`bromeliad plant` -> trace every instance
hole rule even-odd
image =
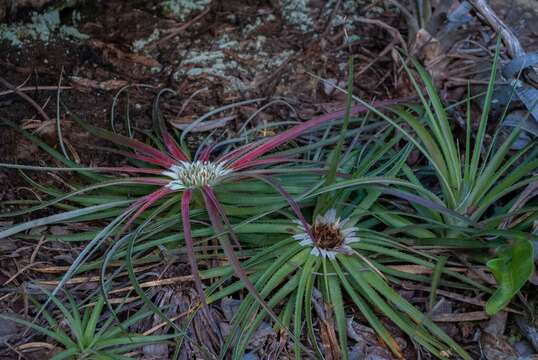
[[[344,359],[348,358],[347,329],[345,304],[347,297],[397,358],[405,358],[397,342],[380,319],[380,314],[386,317],[414,340],[438,358],[447,359],[453,356],[470,359],[469,355],[423,313],[402,297],[391,285],[406,278],[430,284],[433,278],[406,273],[394,265],[411,264],[435,270],[437,259],[433,256],[410,249],[401,241],[374,230],[380,224],[367,216],[381,195],[380,186],[399,182],[394,177],[403,167],[411,149],[409,145],[398,152],[393,149],[400,139],[398,135],[391,137],[393,131],[385,131],[374,136],[361,147],[350,149],[343,154],[343,136],[347,130],[345,118],[340,140],[332,151],[327,151],[327,171],[322,180],[323,187],[308,196],[318,200],[313,204],[301,207],[290,200],[292,213],[287,221],[264,220],[259,227],[281,235],[282,240],[270,246],[259,246],[255,254],[241,264],[250,277],[257,290],[270,307],[279,312],[281,324],[292,327],[295,338],[295,359],[301,359],[304,354],[297,340],[307,338],[316,355],[322,359],[325,355],[318,343],[330,343],[329,339],[319,339],[314,328],[313,299],[318,292],[321,304],[335,318],[339,352],[331,355]],[[233,330],[222,353],[233,347],[233,359],[240,359],[256,329],[268,314],[250,293],[242,302],[233,320]],[[229,283],[232,273],[231,268],[209,291],[208,301],[213,302],[244,288],[242,281]],[[443,280],[443,286],[466,283],[488,292],[488,290],[456,273],[440,268],[447,275],[458,281],[452,282]],[[257,233],[254,226],[250,232]],[[385,177],[375,177],[382,173]]]
[[[493,144],[483,156],[486,115],[481,121],[473,151],[468,150],[462,163],[443,107],[431,84],[427,82],[428,102],[413,79],[422,102],[419,106],[391,108],[396,119],[366,104],[351,108],[352,96],[349,90],[346,111],[322,116],[296,126],[273,137],[256,141],[219,153],[221,144],[204,146],[192,156],[186,147],[178,144],[160,116],[155,117],[158,137],[149,137],[153,145],[93,127],[75,118],[90,133],[108,140],[121,148],[115,152],[126,156],[132,165],[113,168],[81,168],[30,134],[23,133],[64,164],[65,169],[4,164],[0,166],[30,170],[57,170],[76,171],[90,183],[67,193],[33,183],[38,189],[53,197],[49,202],[10,215],[21,215],[53,205],[66,211],[0,230],[0,240],[38,226],[65,222],[106,221],[108,225],[93,232],[57,238],[88,242],[50,295],[45,305],[53,301],[70,278],[79,271],[101,269],[103,301],[107,303],[106,265],[122,257],[134,289],[151,310],[160,316],[179,333],[179,329],[153,304],[140,287],[134,270],[135,262],[152,261],[152,250],[172,247],[183,242],[197,291],[204,306],[243,289],[249,290],[233,322],[233,327],[221,355],[232,346],[235,360],[241,357],[257,326],[267,315],[294,340],[296,359],[303,354],[302,339],[307,338],[318,354],[322,355],[314,329],[312,298],[317,293],[334,314],[342,359],[348,357],[344,303],[349,299],[397,357],[405,356],[379,316],[385,317],[438,358],[458,356],[469,360],[469,355],[426,316],[393,289],[392,284],[407,279],[432,284],[432,294],[438,285],[477,288],[487,293],[492,291],[444,267],[444,261],[407,245],[422,241],[461,238],[463,243],[475,242],[477,222],[488,224],[490,230],[496,220],[485,221],[496,200],[535,179],[522,173],[536,168],[535,160],[527,158],[535,149],[528,148],[517,157],[523,161],[507,159],[509,144],[494,153]],[[441,185],[432,192],[422,184],[429,176],[414,172],[405,164],[414,144],[427,158]],[[368,141],[358,141],[367,119],[352,119],[363,124],[358,128],[350,129],[351,116],[366,109],[395,127],[368,134]],[[202,253],[207,258],[223,255],[229,266],[198,271],[201,243],[193,240],[202,237],[206,241],[218,240],[220,250]],[[284,144],[300,137],[317,127],[343,117],[340,135],[334,136],[331,125],[323,127],[325,132],[306,145],[275,151]],[[520,248],[512,245],[497,263],[490,263],[494,274],[500,278],[507,267],[513,275],[518,270],[513,255],[521,253]],[[397,213],[385,205],[393,198],[381,197],[383,192],[404,201],[406,209],[415,209],[412,215]],[[401,272],[397,265],[416,265],[433,270],[432,277]],[[412,238],[391,237],[391,230],[403,228]],[[202,283],[205,279],[218,279],[204,294]],[[99,258],[89,261],[105,243],[110,247]],[[467,130],[466,149],[470,149],[471,132]],[[409,143],[396,150],[405,138]],[[236,251],[241,251],[243,262],[239,260]],[[408,180],[397,179],[402,173]],[[352,139],[345,149],[345,139]],[[348,87],[352,86],[351,70]]]
[[[275,311],[279,313],[282,324],[292,327],[296,340],[306,338],[315,352],[315,356],[321,358],[327,356],[318,344],[331,342],[326,338],[318,338],[314,329],[313,299],[320,293],[319,305],[325,308],[335,320],[339,351],[337,358],[348,359],[347,327],[345,305],[348,297],[361,317],[375,330],[382,341],[399,359],[405,357],[397,342],[379,316],[387,318],[415,341],[438,358],[447,359],[455,354],[467,360],[472,358],[421,311],[411,304],[392,288],[391,281],[397,283],[403,279],[431,283],[431,277],[414,276],[398,270],[397,264],[411,264],[434,269],[436,259],[426,254],[418,254],[405,247],[395,239],[361,226],[355,226],[351,217],[340,219],[339,214],[349,214],[350,208],[331,209],[322,215],[317,215],[312,223],[298,225],[295,219],[286,224],[273,224],[275,228],[295,229],[293,234],[271,247],[262,248],[250,259],[241,264],[245,271],[252,273],[251,279],[260,294]],[[241,359],[250,339],[267,314],[252,295],[248,295],[241,303],[233,321],[234,327],[223,353],[230,347],[234,350],[232,359]],[[245,287],[239,280],[208,296],[208,301],[213,302]],[[300,359],[305,355],[298,343],[294,345],[295,358]],[[462,281],[462,277],[448,271],[444,272]],[[443,286],[451,283],[443,281]]]
[[[538,148],[536,138],[521,149],[511,153],[511,148],[521,131],[518,127],[501,142],[500,131],[504,113],[496,124],[496,130],[489,144],[485,140],[493,100],[499,55],[498,46],[492,68],[488,86],[484,99],[476,133],[472,137],[473,120],[471,108],[471,94],[467,98],[466,133],[464,143],[460,145],[451,128],[447,111],[425,69],[415,60],[413,64],[426,90],[425,94],[404,61],[404,66],[420,99],[420,106],[395,106],[390,108],[395,117],[371,108],[373,112],[391,124],[413,144],[428,161],[428,166],[422,173],[433,173],[440,184],[434,200],[453,212],[444,214],[434,209],[415,204],[416,215],[412,218],[406,215],[380,211],[379,217],[390,227],[400,227],[406,231],[422,238],[420,244],[438,245],[440,238],[446,239],[447,245],[455,245],[459,248],[497,248],[498,256],[487,263],[499,284],[499,288],[486,305],[486,313],[493,314],[502,309],[526,282],[534,270],[534,256],[531,242],[532,222],[538,215],[535,208],[531,206],[516,209],[518,214],[527,220],[515,224],[512,229],[505,230],[506,220],[513,216],[511,210],[518,200],[518,196],[525,186],[538,181]],[[408,180],[419,189],[426,189],[425,181],[432,181],[429,176],[405,166],[403,171]],[[501,240],[501,246],[490,241],[482,242],[477,239],[486,238]],[[430,229],[424,229],[424,221],[430,224]],[[417,215],[423,220],[421,224],[415,220]],[[376,206],[376,210],[387,210],[380,206]]]
[[[110,197],[102,199],[103,203],[20,224],[0,232],[0,238],[4,238],[36,226],[65,221],[83,220],[84,216],[93,215],[99,216],[99,212],[110,209],[119,210],[119,215],[113,217],[109,224],[91,240],[70,267],[52,294],[56,295],[68,280],[108,237],[114,235],[118,238],[143,214],[151,207],[166,200],[168,205],[181,204],[179,214],[190,264],[198,290],[202,294],[202,286],[198,274],[190,223],[190,206],[194,193],[201,194],[216,232],[223,231],[223,221],[227,222],[226,216],[213,190],[217,185],[227,182],[231,182],[248,176],[248,169],[290,160],[285,158],[272,157],[260,158],[266,153],[298,135],[307,128],[325,121],[326,117],[317,122],[296,127],[274,138],[246,145],[211,160],[212,146],[206,146],[194,159],[177,144],[162,122],[160,128],[164,149],[160,150],[134,139],[111,133],[79,121],[80,125],[91,133],[129,150],[118,152],[137,162],[140,166],[115,168],[59,168],[51,170],[69,170],[78,171],[97,181],[97,183],[63,196],[59,196],[49,203],[30,209],[35,210],[69,200],[77,200],[76,196],[93,190],[112,187],[121,194],[118,185],[135,185],[132,191],[139,196],[134,200],[126,199],[110,202]],[[221,236],[221,243],[232,264],[238,264],[233,248],[227,237]],[[136,174],[136,177],[113,179],[89,173],[93,171],[126,174]],[[49,148],[37,139],[32,138],[70,167],[74,164]],[[36,167],[12,166],[4,163],[3,166],[24,169],[40,169]],[[240,268],[236,268],[239,277],[243,278]]]
[[[141,233],[135,229],[149,219],[172,218],[182,226],[176,230],[182,233],[190,266],[202,303],[204,302],[201,280],[198,271],[191,226],[192,216],[211,223],[215,233],[229,233],[218,237],[220,244],[237,275],[269,311],[240,267],[233,247],[239,244],[229,225],[227,210],[234,210],[244,215],[244,203],[226,193],[226,186],[251,178],[255,180],[254,188],[259,188],[261,177],[263,186],[275,184],[264,177],[275,171],[269,168],[276,164],[290,162],[292,158],[279,156],[264,156],[276,148],[302,135],[315,127],[342,117],[341,111],[322,116],[296,126],[273,137],[252,142],[213,157],[214,147],[209,145],[204,147],[192,157],[185,147],[179,146],[167,129],[161,116],[156,116],[158,139],[153,138],[154,146],[89,125],[72,114],[73,118],[87,131],[118,146],[121,150],[109,150],[127,157],[135,166],[90,168],[82,168],[31,134],[22,131],[24,135],[39,145],[57,160],[65,164],[66,168],[55,168],[2,164],[0,166],[25,170],[76,171],[91,183],[68,194],[33,183],[37,188],[54,197],[51,201],[20,212],[2,215],[3,217],[25,214],[50,206],[56,206],[69,211],[16,225],[0,231],[0,239],[14,235],[37,226],[66,222],[106,220],[108,224],[88,239],[83,234],[77,239],[89,241],[61,279],[51,295],[57,295],[69,279],[109,240],[113,239],[111,250],[117,251],[129,241],[132,245]],[[271,199],[252,196],[249,209],[259,212],[264,209],[284,206],[283,198]],[[295,189],[302,193],[318,178],[317,174]],[[361,106],[352,108],[351,113],[359,113],[366,109]],[[229,206],[222,206],[219,197],[227,197]],[[122,176],[112,177],[96,173],[114,173]],[[287,188],[286,183],[276,186],[281,190]],[[287,172],[286,168],[279,168],[279,172]],[[245,183],[244,188],[248,188],[250,183]],[[257,208],[263,200],[264,206]],[[234,202],[241,204],[234,206]]]

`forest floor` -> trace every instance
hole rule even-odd
[[[264,105],[270,103],[253,118],[250,127],[272,122],[305,120],[317,115],[343,108],[345,96],[337,87],[345,87],[349,54],[355,57],[355,95],[367,101],[408,97],[414,94],[399,65],[398,49],[406,49],[426,61],[433,56],[447,58],[440,67],[432,67],[445,102],[459,100],[465,92],[468,79],[476,80],[479,87],[487,71],[492,51],[491,29],[477,18],[469,22],[464,34],[427,50],[414,48],[415,39],[409,39],[409,26],[400,11],[379,1],[311,1],[305,12],[288,10],[277,1],[249,1],[233,0],[217,1],[182,18],[163,16],[157,1],[108,0],[65,7],[55,12],[48,7],[36,14],[34,9],[21,9],[0,27],[0,75],[5,81],[0,87],[0,117],[32,131],[51,146],[57,147],[56,116],[61,118],[62,136],[71,157],[83,166],[118,165],[119,157],[96,148],[106,144],[78,129],[65,108],[91,124],[127,133],[127,120],[135,131],[143,132],[152,128],[152,111],[156,95],[165,87],[174,91],[163,94],[160,104],[163,114],[172,126],[184,129],[200,116],[223,106],[253,99],[259,100],[224,110],[192,129],[189,141],[196,143],[210,132],[234,134],[240,132],[247,119]],[[506,359],[505,341],[481,337],[480,329],[507,320],[460,316],[456,322],[447,317],[441,326],[478,359],[489,349],[488,360]],[[527,51],[538,50],[538,15],[532,11],[533,0],[505,1],[492,1],[498,13],[517,34]],[[44,155],[37,146],[0,122],[0,162],[45,165],[55,165],[54,160]],[[0,248],[0,282],[15,287],[32,278],[48,278],[51,274],[28,273],[17,266],[18,260],[31,255],[35,245],[29,243],[9,244],[1,243]],[[24,178],[0,169],[0,202],[34,197]],[[357,323],[369,344],[365,359],[391,359],[390,355],[363,326]],[[465,52],[456,45],[463,37],[487,48],[485,53]],[[65,182],[69,177],[41,173],[32,175],[33,179],[43,184]],[[473,314],[473,306],[455,300],[447,305],[453,313]],[[255,341],[269,349],[268,343],[276,340],[273,333],[260,331]],[[21,299],[12,304],[1,297],[0,311],[7,306],[17,312],[27,306]],[[34,107],[11,88],[16,87],[35,102]],[[11,359],[14,355],[0,345],[0,357]],[[403,283],[402,292],[409,298],[417,294]],[[26,359],[44,358],[41,352],[23,354]],[[463,60],[475,62],[465,72],[460,69]],[[45,231],[64,233],[71,230],[53,226]],[[58,264],[65,260],[57,250],[52,250]],[[0,328],[0,339],[5,339],[7,333]],[[185,294],[192,294],[192,289],[181,288]],[[412,350],[409,358],[419,358]],[[57,112],[58,95],[62,104]]]

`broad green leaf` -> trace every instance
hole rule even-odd
[[[307,260],[302,269],[296,294],[294,317],[294,333],[296,338],[299,339],[301,338],[301,331],[303,323],[302,319],[304,298],[305,293],[306,289],[306,284],[309,278],[315,277],[313,273],[317,268],[317,257],[310,256]],[[298,343],[294,344],[295,360],[301,360],[301,351],[300,347]]]
[[[487,265],[500,286],[487,302],[485,308],[487,314],[492,315],[503,309],[527,281],[534,271],[534,260],[533,247],[531,242],[523,239],[519,239],[509,248],[502,250],[499,254],[497,258],[488,261]]]

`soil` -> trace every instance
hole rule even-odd
[[[54,122],[56,114],[56,87],[61,79],[62,85],[72,87],[61,92],[61,100],[65,107],[61,110],[62,136],[79,158],[81,164],[93,165],[107,163],[108,156],[93,150],[98,141],[79,132],[64,109],[97,126],[110,128],[110,114],[114,96],[123,85],[148,84],[154,89],[132,87],[119,98],[116,117],[122,120],[126,115],[126,99],[129,98],[129,117],[134,128],[141,130],[150,128],[152,103],[159,88],[173,89],[179,95],[163,99],[162,109],[169,121],[181,126],[212,109],[245,99],[283,97],[296,107],[297,115],[302,118],[341,106],[342,95],[311,76],[309,72],[342,85],[347,71],[346,62],[350,51],[360,56],[356,68],[365,67],[391,38],[379,28],[369,25],[359,26],[354,34],[347,34],[342,27],[335,27],[320,36],[314,32],[306,34],[287,24],[271,2],[247,1],[217,1],[196,21],[184,23],[160,15],[155,2],[111,0],[60,10],[60,19],[70,19],[75,11],[81,13],[77,29],[90,38],[86,41],[72,40],[53,35],[46,43],[38,41],[25,42],[23,47],[14,47],[6,41],[0,42],[0,75],[13,85],[35,88],[25,92],[40,105]],[[54,124],[48,123],[25,101],[16,94],[0,96],[0,116],[20,125],[31,120],[45,126],[39,134],[55,148],[58,142]],[[44,163],[54,165],[38,148],[4,125],[0,125],[0,161],[5,162]],[[391,56],[385,56],[361,76],[355,93],[368,99],[395,97],[393,79],[386,73],[393,66]],[[227,131],[234,131],[257,107],[246,106],[220,114],[212,119],[233,116],[233,121],[227,123]],[[271,107],[256,118],[262,121],[293,120],[294,114],[285,107]],[[1,199],[11,198],[8,194],[23,184],[18,177],[8,176],[0,169],[3,182]],[[387,11],[383,20],[396,27],[400,26],[401,19]],[[137,51],[157,29],[162,35]],[[361,40],[349,46],[344,45],[349,35]],[[20,11],[16,20],[28,20],[28,12]],[[320,28],[326,25],[327,18],[317,21]],[[216,64],[203,57],[218,57]],[[123,121],[118,120],[118,129],[122,130]],[[53,87],[48,90],[39,90],[43,86]]]

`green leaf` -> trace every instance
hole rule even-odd
[[[434,269],[432,276],[431,287],[431,291],[430,293],[428,311],[432,312],[436,301],[436,295],[440,282],[442,273],[444,268],[447,261],[447,256],[441,256],[438,261]]]
[[[478,168],[484,139],[493,96],[494,89],[500,50],[500,37],[497,43],[496,50],[488,84],[486,95],[484,99],[482,112],[477,133],[475,137],[475,141],[470,164],[470,175],[471,179],[475,179],[478,175]]]
[[[503,309],[527,281],[534,271],[534,266],[533,247],[531,241],[520,239],[513,246],[500,252],[498,257],[487,262],[487,265],[493,274],[499,285],[498,289],[487,302],[485,309],[487,314],[492,315]]]
[[[330,153],[327,160],[328,172],[325,178],[324,185],[331,185],[336,181],[338,168],[340,164],[341,154],[345,139],[345,135],[348,129],[352,103],[353,77],[353,57],[350,57],[348,63],[348,78],[346,102],[346,106],[344,116],[344,122],[341,129],[340,138],[335,148]],[[332,203],[334,202],[334,195],[329,193],[324,193],[318,198],[318,202],[316,206],[315,213],[323,213],[332,207]]]
[[[343,296],[339,279],[334,276],[328,276],[329,293],[330,299],[330,303],[334,312],[336,323],[336,327],[338,335],[339,341],[340,346],[341,356],[343,360],[348,360],[348,354],[347,347],[348,349],[347,334],[347,324],[345,315],[344,304]],[[331,262],[330,270],[332,273],[331,275],[335,273],[332,263],[337,260]]]
[[[310,256],[303,267],[301,273],[297,290],[295,306],[294,319],[294,333],[297,339],[301,338],[302,323],[303,303],[304,297],[306,290],[306,284],[309,278],[311,278],[314,276],[313,272],[317,269],[317,265],[319,265],[316,257]],[[294,346],[295,360],[301,360],[301,351],[298,341]]]
[[[346,275],[337,262],[333,262],[333,266],[343,287],[356,305],[360,312],[395,356],[399,358],[402,358],[401,350],[397,342],[366,302],[359,294],[362,290],[360,287],[354,288],[350,281],[347,274]]]
[[[11,321],[15,322],[19,324],[27,327],[53,339],[67,348],[78,348],[76,343],[71,340],[61,329],[57,329],[56,332],[49,330],[34,323],[17,317],[16,316],[2,315],[0,313],[0,319]]]
[[[94,307],[88,322],[84,330],[84,339],[86,343],[90,343],[92,339],[95,335],[95,331],[97,327],[97,324],[103,308],[105,302],[103,298],[100,296]]]
[[[13,226],[2,231],[0,231],[0,239],[3,239],[7,237],[32,228],[51,224],[64,222],[85,215],[103,211],[103,210],[126,205],[132,202],[131,200],[126,200],[124,201],[120,201],[102,204],[96,206],[92,206],[58,214],[40,218],[30,221]]]
[[[244,326],[241,330],[241,336],[238,344],[234,347],[233,352],[232,359],[242,359],[248,343],[248,342],[252,337],[259,326],[268,313],[265,308],[261,308],[261,310],[255,317],[250,319],[248,326]],[[290,278],[284,285],[277,290],[267,302],[270,309],[274,307],[296,289],[298,285],[300,275],[297,273]],[[296,339],[294,334],[292,341],[299,342],[299,339]],[[283,330],[288,330],[282,328],[283,323],[277,325]],[[300,345],[300,348],[305,347]],[[257,306],[258,309],[261,306]]]
[[[57,360],[70,359],[72,358],[80,352],[78,348],[74,347],[75,348],[70,348],[61,352],[50,358],[50,360]]]

